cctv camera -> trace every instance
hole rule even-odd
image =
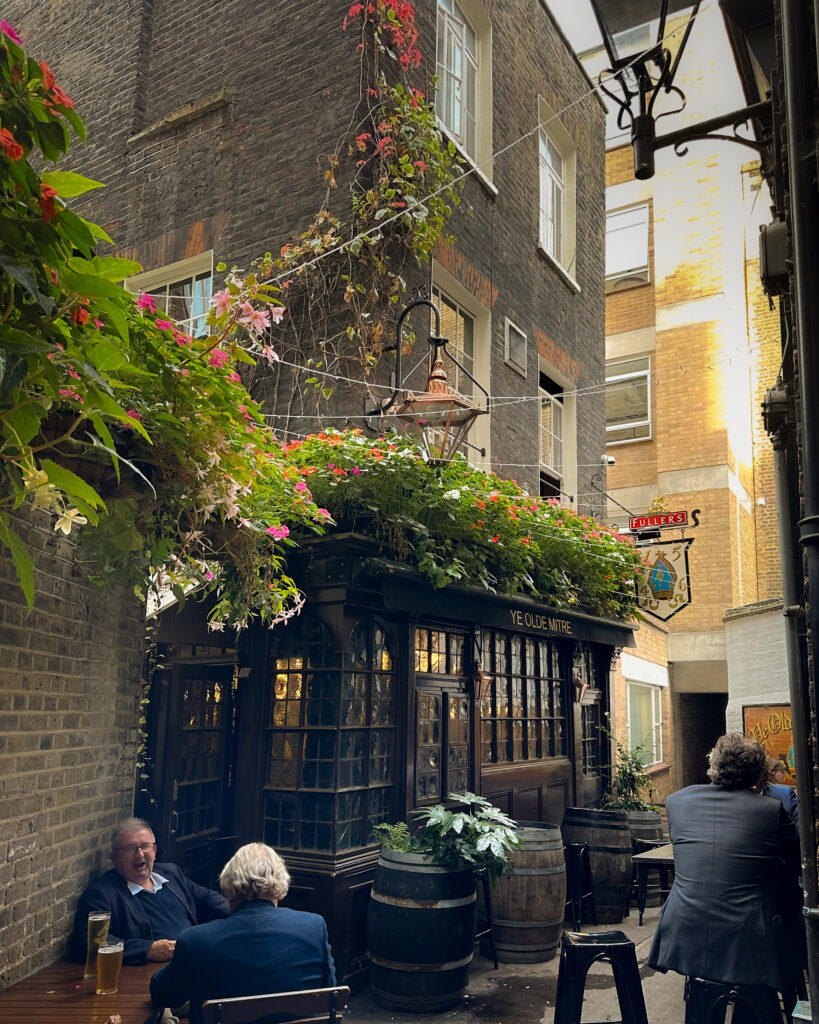
[[[615,465],[615,457],[605,454],[600,456],[600,461],[603,466],[611,466]]]

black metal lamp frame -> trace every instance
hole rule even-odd
[[[673,61],[669,49],[663,45],[669,0],[661,0],[657,43],[647,50],[630,57],[619,57],[609,28],[595,0],[590,1],[600,30],[611,66],[599,74],[598,81],[601,91],[618,105],[617,126],[624,130],[630,125],[634,159],[634,177],[644,180],[653,177],[655,170],[654,154],[657,150],[672,147],[678,156],[683,156],[688,152],[687,143],[698,140],[720,139],[753,148],[759,152],[763,161],[763,174],[767,172],[767,164],[771,162],[772,123],[772,105],[770,100],[764,100],[728,114],[697,123],[659,137],[656,136],[656,121],[659,117],[682,112],[687,101],[681,89],[673,84],[681,58],[700,8],[701,0],[694,0],[682,40]],[[673,93],[681,100],[678,109],[654,116],[654,103],[661,93]],[[754,138],[740,134],[740,128],[750,121],[756,122],[759,138]],[[622,95],[611,89],[612,82],[617,82]],[[632,110],[633,99],[638,99],[638,113]],[[732,128],[732,135],[721,132],[725,128]]]

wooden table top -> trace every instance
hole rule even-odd
[[[60,960],[30,976],[0,993],[0,1024],[105,1024],[111,1014],[119,1014],[123,1024],[143,1024],[151,1012],[149,989],[150,976],[162,965],[155,963],[137,966],[124,966],[120,973],[117,994],[96,996],[96,978],[83,983],[83,965]]]
[[[654,849],[645,851],[639,854],[636,854],[632,857],[634,862],[647,864],[657,866],[666,865],[670,865],[674,863],[673,848],[673,844],[669,843]]]

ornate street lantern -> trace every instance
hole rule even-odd
[[[440,313],[436,305],[425,296],[412,301],[402,312],[397,323],[395,345],[384,351],[396,351],[395,389],[390,398],[375,408],[365,411],[365,416],[384,415],[391,410],[397,430],[411,436],[417,441],[428,460],[433,463],[448,463],[464,443],[471,428],[478,417],[488,412],[488,392],[447,348],[449,341],[440,336]],[[411,311],[420,306],[431,308],[435,318],[435,332],[429,335],[428,342],[430,346],[429,369],[426,391],[419,394],[407,391],[399,402],[401,388],[401,330],[404,321]],[[449,385],[444,367],[444,354],[486,398],[483,408],[461,394]]]
[[[637,179],[650,179],[655,172],[654,152],[671,145],[680,156],[686,152],[685,143],[698,139],[719,138],[755,148],[765,156],[768,148],[771,105],[767,98],[740,110],[689,126],[657,138],[655,121],[661,116],[682,111],[686,101],[684,94],[674,83],[679,64],[701,5],[701,0],[590,0],[611,66],[602,71],[598,80],[601,90],[618,105],[618,127],[625,131],[630,125],[634,159],[634,174]],[[668,15],[678,13],[685,20],[675,58],[666,43]],[[635,38],[628,30],[657,21],[656,38],[649,44],[636,49],[623,41]],[[681,104],[674,110],[655,115],[655,104],[659,96],[673,93]],[[756,122],[758,139],[738,134],[738,129],[749,121]],[[734,134],[720,134],[718,130],[731,126]]]

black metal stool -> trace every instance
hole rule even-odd
[[[742,1020],[759,1024],[781,1024],[784,1020],[777,993],[772,989],[761,986],[741,986],[715,982],[698,978],[688,977],[685,984],[685,1001],[686,1005],[685,1024],[723,1024],[728,1006],[734,1006],[736,1020],[736,1009],[742,1008]]]
[[[488,944],[495,971],[499,968],[496,950],[490,892],[491,888],[486,867],[482,867],[475,870],[476,878],[481,881],[482,888],[483,906],[485,913],[487,927],[480,931],[476,931],[475,940],[480,940],[483,936],[488,936]]]
[[[615,983],[621,1016],[620,1024],[649,1024],[637,964],[635,946],[621,931],[609,930],[595,933],[582,933],[564,932],[562,942],[555,1007],[554,1024],[580,1024],[587,973],[592,964],[601,961],[611,965]]]
[[[597,919],[594,905],[592,880],[588,847],[586,843],[564,844],[564,852],[566,868],[567,896],[566,907],[570,909],[573,930],[578,933],[581,927],[583,903],[584,899],[590,901],[592,922],[596,925]]]

